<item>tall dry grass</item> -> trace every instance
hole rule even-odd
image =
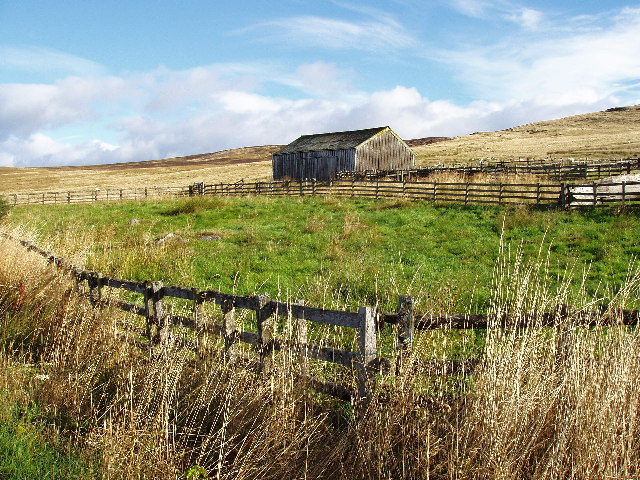
[[[426,334],[415,335],[414,352],[395,378],[382,380],[370,409],[356,422],[349,404],[334,401],[305,389],[296,379],[301,367],[293,354],[274,355],[272,369],[264,375],[199,358],[184,350],[172,349],[150,356],[119,331],[117,322],[134,320],[122,312],[94,309],[74,292],[74,284],[35,255],[8,241],[2,240],[0,266],[0,317],[2,321],[2,364],[21,361],[35,374],[12,388],[22,388],[44,411],[55,433],[70,439],[98,458],[102,478],[206,478],[228,479],[307,478],[577,479],[634,478],[640,473],[640,392],[639,335],[636,328],[598,326],[588,329],[576,326],[577,313],[555,328],[518,328],[527,314],[553,310],[559,304],[573,304],[578,312],[612,299],[614,308],[637,300],[640,277],[631,274],[625,287],[611,299],[568,297],[570,288],[551,289],[546,283],[546,255],[529,262],[505,249],[496,268],[492,313],[496,319],[508,313],[513,322],[510,328],[489,327],[481,366],[472,379],[456,383],[443,378],[423,376],[422,361],[429,357],[433,339]],[[564,286],[575,280],[568,272]],[[2,369],[0,378],[7,379],[9,370]],[[280,331],[292,332],[285,324]]]

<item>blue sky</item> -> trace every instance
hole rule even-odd
[[[220,1],[0,0],[0,166],[78,165],[143,160],[209,152],[243,146],[287,143],[304,134],[388,125],[405,139],[429,136],[459,136],[476,131],[501,129],[535,121],[640,103],[640,3],[619,1],[419,0],[362,1],[284,0],[271,2],[252,0]]]

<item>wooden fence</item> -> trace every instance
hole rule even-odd
[[[17,193],[0,195],[9,205],[50,204],[68,204],[87,203],[107,201],[132,200],[139,200],[157,198],[171,196],[182,196],[189,195],[191,187],[155,187],[126,188],[118,189],[94,189],[52,192],[33,192]]]
[[[365,197],[380,199],[399,198],[413,200],[423,200],[441,203],[554,206],[563,208],[575,206],[603,206],[621,203],[627,205],[640,204],[640,181],[597,183],[573,185],[564,183],[558,184],[443,182],[376,180],[372,181],[352,179],[326,182],[307,181],[299,182],[287,181],[205,185],[200,189],[203,195],[245,195],[296,196],[315,195]]]
[[[436,174],[451,173],[472,177],[479,174],[492,175],[522,175],[526,174],[550,178],[561,182],[582,181],[588,179],[598,179],[618,175],[636,173],[640,172],[640,158],[630,158],[628,159],[620,159],[544,161],[536,160],[528,160],[489,162],[481,162],[471,165],[441,165],[404,170],[352,172],[340,172],[338,179],[364,179],[368,180],[383,179],[388,179],[413,181],[431,176]]]
[[[374,308],[363,306],[356,312],[329,310],[304,305],[304,301],[286,302],[270,299],[267,294],[242,296],[215,291],[165,285],[157,281],[140,282],[111,278],[73,265],[63,258],[51,254],[26,241],[15,239],[6,233],[0,233],[2,237],[19,243],[75,277],[79,292],[86,293],[95,307],[110,306],[144,317],[144,329],[129,323],[119,323],[119,329],[134,335],[132,341],[151,352],[163,352],[171,344],[191,349],[201,357],[216,356],[222,361],[232,364],[241,361],[238,348],[240,341],[252,345],[257,353],[257,371],[269,371],[273,351],[287,350],[297,357],[301,367],[300,378],[308,387],[344,400],[352,400],[360,407],[366,407],[375,392],[376,374],[395,374],[411,352],[415,332],[419,330],[554,327],[570,318],[573,325],[591,326],[600,325],[637,325],[640,319],[640,311],[625,310],[603,307],[597,311],[579,311],[569,306],[560,305],[552,312],[498,318],[485,314],[471,314],[415,315],[411,296],[400,296],[396,313],[378,313]],[[307,322],[353,329],[357,334],[358,351],[351,351],[310,344],[307,340]],[[307,374],[307,358],[338,364],[357,371],[357,388],[319,380]],[[465,359],[420,361],[420,370],[427,375],[470,375],[479,361],[478,357]],[[273,333],[273,326],[278,317],[286,317],[295,323],[295,338],[278,338]],[[377,332],[384,323],[395,325],[394,346],[378,351]],[[235,312],[240,309],[252,311],[256,318],[257,332],[237,329]],[[191,315],[173,315],[165,300],[170,298],[186,300],[191,304]],[[109,288],[125,290],[141,295],[142,303],[132,303],[113,298],[104,291]],[[217,353],[210,350],[205,339],[209,333],[224,339],[223,351]],[[205,302],[219,306],[222,322],[217,323],[202,310]],[[191,337],[181,335],[179,330],[193,331]]]
[[[399,198],[411,200],[423,200],[440,203],[555,206],[563,208],[573,206],[601,206],[615,203],[640,204],[640,182],[635,181],[602,183],[602,181],[585,184],[456,182],[399,181],[386,179],[370,180],[351,179],[326,182],[318,182],[313,180],[300,182],[284,181],[220,184],[197,183],[187,187],[149,188],[63,192],[29,193],[4,195],[4,199],[11,205],[76,203],[136,199],[140,200],[170,196],[228,195],[235,196],[255,195],[290,196],[320,195],[333,196],[368,197],[379,199]]]

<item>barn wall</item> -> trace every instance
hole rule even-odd
[[[336,172],[341,171],[353,171],[355,167],[355,149],[348,150],[326,150],[285,154],[274,154],[272,158],[273,172],[273,176],[274,180],[278,180],[291,179],[296,180],[315,179],[321,181],[327,181],[336,177]]]
[[[411,169],[415,164],[415,155],[410,148],[390,131],[387,130],[356,148],[356,170],[360,171],[369,170],[388,170]]]

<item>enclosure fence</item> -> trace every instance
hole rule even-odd
[[[392,313],[377,312],[374,307],[362,306],[355,312],[323,309],[305,305],[304,301],[285,302],[271,299],[265,294],[245,296],[194,288],[164,285],[158,281],[140,282],[113,278],[79,267],[28,242],[0,232],[0,236],[44,257],[52,265],[75,277],[77,293],[88,297],[95,308],[112,307],[145,318],[142,326],[123,320],[117,325],[128,340],[153,355],[164,352],[171,346],[190,349],[201,358],[212,358],[232,365],[247,366],[250,359],[243,356],[238,347],[241,342],[252,346],[254,353],[253,368],[259,372],[269,372],[275,351],[287,351],[297,358],[301,372],[298,378],[305,386],[340,399],[353,401],[360,407],[367,407],[376,392],[376,377],[380,375],[394,375],[401,371],[411,352],[416,332],[422,330],[455,329],[462,330],[496,328],[552,328],[565,323],[568,318],[576,326],[603,326],[638,325],[640,312],[605,306],[593,311],[584,311],[560,304],[551,312],[522,314],[515,318],[507,316],[498,317],[486,314],[415,314],[412,296],[399,296],[397,311]],[[357,336],[357,352],[308,343],[308,322],[353,329]],[[471,375],[481,359],[477,358],[460,358],[451,360],[420,360],[420,371],[425,375]],[[356,372],[356,385],[325,382],[308,374],[308,358],[340,365]],[[236,310],[253,311],[257,326],[257,332],[242,330],[236,320]],[[387,323],[393,326],[393,346],[380,350],[379,333]],[[170,299],[179,299],[190,303],[191,315],[174,315]],[[294,322],[295,336],[287,338],[276,335],[276,323]],[[140,302],[128,302],[109,294],[108,289],[119,289],[137,294]],[[207,341],[207,334],[221,337],[224,341],[222,349],[211,349]],[[206,303],[216,304],[220,310],[220,315],[207,315],[202,307]]]
[[[86,203],[107,201],[140,200],[160,198],[211,195],[232,196],[264,195],[271,196],[323,196],[366,197],[378,199],[393,199],[420,200],[438,203],[514,205],[533,205],[564,208],[582,206],[606,206],[614,204],[631,205],[640,204],[640,181],[603,181],[573,184],[563,183],[518,183],[401,181],[383,179],[367,180],[355,179],[324,182],[312,180],[299,182],[289,181],[220,183],[216,184],[199,183],[183,187],[162,187],[109,190],[105,189],[74,191],[6,194],[1,197],[8,204],[13,206],[36,204],[45,205]]]

